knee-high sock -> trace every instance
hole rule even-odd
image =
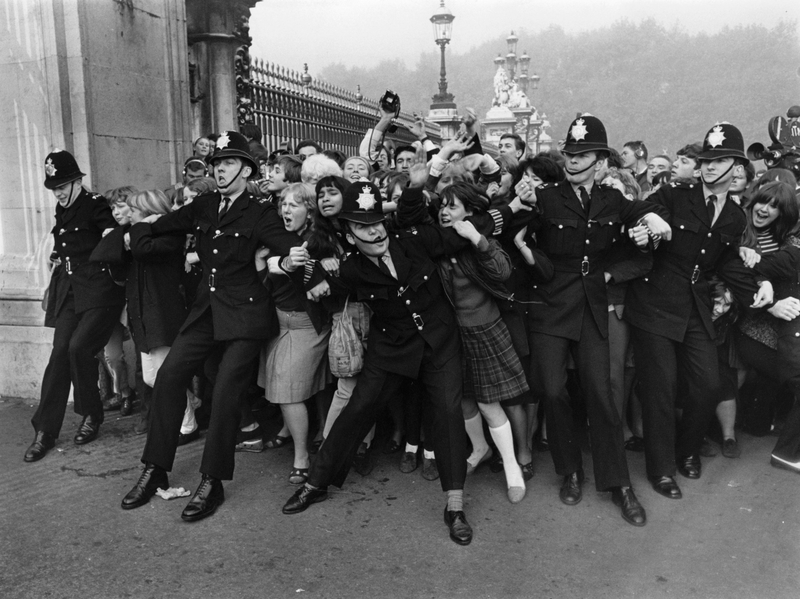
[[[473,448],[472,452],[467,461],[473,466],[476,466],[482,457],[490,450],[484,434],[483,427],[483,419],[479,411],[475,416],[469,419],[465,420],[465,428]]]
[[[514,449],[514,444],[510,422],[506,421],[503,425],[495,428],[489,427],[490,433],[503,459],[503,464],[508,487],[525,487],[524,479],[519,465],[516,460]]]

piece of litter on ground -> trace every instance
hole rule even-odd
[[[160,488],[157,489],[156,494],[163,499],[168,500],[183,497],[189,496],[190,492],[181,487],[179,488],[175,488],[170,487],[166,491]]]
[[[303,592],[304,592],[304,589],[298,589],[297,588],[296,593]]]
[[[741,507],[738,509],[743,510],[748,512],[752,512],[752,510],[751,508]]]
[[[730,487],[734,488],[742,486],[741,485],[741,483],[738,483],[734,481],[730,481],[727,486]]]

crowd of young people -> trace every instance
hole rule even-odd
[[[46,324],[56,329],[26,462],[41,460],[56,443],[72,386],[76,412],[83,417],[74,443],[90,443],[99,433],[105,410],[130,414],[134,404],[121,349],[126,330],[135,344],[141,409],[134,432],[147,434],[141,476],[122,502],[123,509],[138,508],[166,486],[178,446],[198,439],[202,420],[207,422],[200,483],[181,516],[188,522],[211,516],[224,501],[223,481],[232,479],[236,451],[257,452],[293,444],[294,458],[287,482],[299,486],[282,510],[294,515],[327,498],[329,485],[342,486],[351,468],[367,476],[374,465],[376,420],[388,422],[384,452],[397,454],[399,470],[439,481],[447,499],[443,516],[453,542],[468,544],[474,535],[464,512],[464,482],[482,465],[505,476],[508,501],[520,504],[534,475],[534,449],[548,450],[561,483],[558,496],[567,506],[581,502],[584,482],[582,442],[588,434],[596,490],[609,493],[625,522],[644,527],[647,515],[631,485],[625,450],[645,452],[647,477],[656,493],[675,500],[683,496],[675,474],[694,480],[702,475],[701,456],[715,455],[715,439],[725,457],[739,457],[738,429],[761,435],[783,425],[771,464],[800,473],[800,412],[792,406],[800,383],[800,323],[798,209],[795,173],[777,168],[755,176],[737,127],[719,122],[698,142],[649,160],[644,142],[627,142],[620,153],[609,146],[604,123],[588,113],[573,120],[560,149],[529,156],[524,140],[505,134],[495,155],[484,152],[471,120],[439,148],[428,139],[420,122],[411,128],[419,142],[395,146],[385,137],[393,116],[387,112],[365,136],[358,155],[350,156],[307,139],[293,150],[266,151],[254,126],[199,139],[184,168],[182,181],[165,191],[119,188],[98,196],[82,187],[83,173],[69,152],[53,151],[45,160],[45,185],[58,200]],[[254,413],[262,393],[282,422],[277,433],[266,438]],[[98,360],[112,383],[104,402],[98,387]],[[357,339],[343,358],[340,333]]]

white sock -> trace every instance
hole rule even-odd
[[[435,459],[435,454],[433,451],[423,450],[423,455],[425,459]]]
[[[408,453],[412,453],[416,454],[418,450],[418,445],[412,445],[407,443],[405,447],[405,452]]]
[[[503,464],[508,488],[515,487],[520,487],[525,488],[524,478],[514,452],[514,444],[510,422],[506,421],[503,425],[495,428],[489,427],[490,433],[503,459]]]
[[[474,467],[476,466],[483,457],[490,449],[485,437],[483,429],[483,420],[479,411],[474,417],[465,420],[465,428],[473,448],[472,452],[467,461]]]

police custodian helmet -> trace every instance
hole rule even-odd
[[[743,137],[738,128],[726,122],[720,122],[713,126],[707,133],[704,139],[702,152],[698,156],[698,160],[712,160],[731,157],[739,159],[746,164],[750,162],[745,153]]]
[[[47,189],[52,190],[56,188],[85,176],[78,166],[77,162],[70,152],[63,150],[56,149],[46,156],[44,168],[45,172],[45,178],[44,185]]]
[[[588,114],[584,114],[576,118],[569,127],[565,145],[562,149],[563,152],[570,154],[578,154],[593,151],[609,151],[606,131],[604,125],[598,118]]]

